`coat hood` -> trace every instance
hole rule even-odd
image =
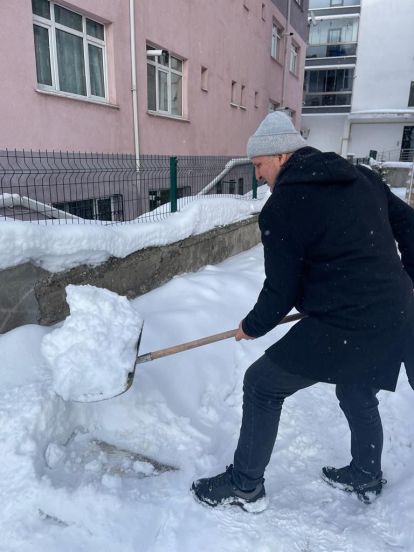
[[[356,168],[342,157],[332,152],[323,152],[311,147],[306,147],[295,151],[283,166],[277,178],[277,185],[292,183],[314,183],[327,185],[332,184],[348,184],[354,181],[360,176]]]

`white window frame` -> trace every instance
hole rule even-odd
[[[107,63],[106,40],[106,29],[105,25],[72,9],[55,2],[50,1],[50,19],[46,19],[32,12],[33,24],[48,29],[49,49],[52,83],[52,85],[37,83],[38,89],[57,93],[60,95],[79,98],[86,98],[101,102],[108,102],[108,86]],[[83,40],[84,65],[86,85],[86,95],[69,92],[60,90],[58,67],[56,37],[56,30],[60,30],[79,37]],[[91,90],[89,64],[89,56],[88,45],[90,44],[101,49],[103,53],[103,75],[105,96],[98,96],[91,94]],[[82,17],[82,32],[56,22],[54,8],[55,4]],[[87,20],[98,23],[104,27],[104,40],[87,35]]]
[[[328,29],[327,42],[327,44],[338,44],[342,43],[342,27],[334,27],[336,28],[332,28]],[[335,34],[338,34],[339,37],[338,40],[332,40],[332,39]]]
[[[280,25],[273,21],[272,25],[272,29],[271,52],[271,57],[276,60],[280,60],[281,52],[282,36],[283,30]]]
[[[154,113],[158,113],[172,117],[179,118],[183,118],[184,107],[183,104],[184,78],[184,60],[181,58],[175,55],[168,54],[168,66],[165,65],[159,62],[159,56],[155,56],[154,58],[147,57],[147,65],[155,66],[155,93],[156,95],[155,102],[156,109],[148,109],[149,112]],[[181,114],[176,114],[172,113],[171,103],[171,98],[172,94],[171,90],[171,75],[174,74],[181,77]],[[161,109],[159,103],[159,73],[161,72],[167,75],[167,110]],[[171,68],[171,59],[175,59],[181,62],[182,66],[181,71]],[[147,50],[153,48],[151,45],[147,45]]]
[[[290,72],[296,75],[297,75],[298,70],[299,48],[297,45],[292,42],[290,46],[290,55],[289,68]]]

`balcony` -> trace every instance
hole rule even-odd
[[[307,47],[306,56],[307,59],[320,58],[344,57],[347,56],[355,56],[357,48],[357,43],[339,43],[335,44],[331,44],[311,45]]]
[[[304,97],[304,107],[318,107],[341,106],[350,106],[351,104],[352,92],[344,93],[306,93]]]

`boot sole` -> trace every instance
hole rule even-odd
[[[330,479],[322,472],[321,477],[323,481],[324,481],[332,487],[344,491],[348,493],[355,493],[358,499],[365,504],[370,504],[374,502],[382,492],[382,486],[385,480],[383,480],[378,484],[378,488],[374,488],[369,490],[364,491],[360,491],[354,488],[352,485],[336,482]]]
[[[268,508],[269,502],[268,498],[264,496],[254,501],[250,502],[240,498],[234,499],[234,497],[224,500],[219,503],[212,503],[207,501],[200,498],[192,488],[191,490],[194,498],[197,502],[205,507],[212,508],[223,509],[227,509],[231,506],[238,506],[244,511],[248,513],[258,514],[262,512]]]

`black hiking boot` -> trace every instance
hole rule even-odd
[[[225,472],[210,478],[205,478],[195,481],[192,485],[192,491],[198,501],[212,507],[220,506],[235,505],[239,506],[247,512],[256,513],[262,512],[267,506],[267,500],[265,496],[265,490],[263,482],[259,483],[256,488],[250,491],[244,491],[240,489],[233,483],[232,477],[233,465],[227,467]]]
[[[372,503],[378,496],[381,492],[386,480],[382,478],[382,472],[375,476],[363,471],[355,466],[351,463],[350,465],[338,469],[330,466],[322,468],[322,479],[333,487],[349,492],[355,492],[359,500],[367,504]]]

